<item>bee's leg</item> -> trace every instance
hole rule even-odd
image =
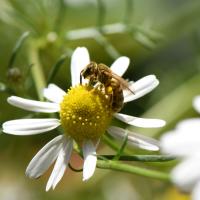
[[[108,95],[107,95],[109,98],[109,105],[112,110],[113,106],[113,101],[114,97],[113,92],[111,93]]]
[[[113,92],[110,96],[110,105],[112,109],[113,103]]]
[[[94,76],[90,76],[88,84],[89,86],[94,87],[96,83],[96,80]]]
[[[82,85],[82,74],[80,72],[80,85]]]
[[[98,90],[103,91],[103,84],[99,82],[97,82],[94,86],[95,89],[100,89]]]
[[[105,88],[104,84],[100,83],[99,88],[100,90],[105,92]]]
[[[112,108],[113,100],[113,90],[112,86],[107,86],[105,89],[105,93],[109,98],[110,107]]]

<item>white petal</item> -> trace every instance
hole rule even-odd
[[[54,129],[60,125],[60,121],[57,119],[53,119],[49,118],[51,119],[23,119],[13,120],[5,122],[2,126],[3,128],[3,132],[8,133],[6,134],[21,135],[32,135],[46,132]]]
[[[200,151],[200,145],[199,147],[200,141],[200,137],[199,130],[196,132],[191,132],[188,130],[182,130],[176,129],[176,130],[166,133],[161,137],[160,142],[161,146],[161,150],[165,153],[171,154],[177,156],[190,156],[195,154],[195,153]]]
[[[150,92],[158,86],[159,82],[156,78],[155,75],[149,75],[145,77],[144,77],[136,82],[135,83],[133,82],[129,83],[129,86],[130,90],[134,91],[134,94],[127,90],[124,90],[124,102],[129,102],[139,98],[145,95]]]
[[[198,133],[200,129],[200,118],[191,118],[189,119],[183,120],[177,124],[176,129],[178,129],[181,134],[181,130],[183,132],[187,132],[185,131],[192,133]]]
[[[200,113],[200,96],[198,96],[194,98],[193,103],[193,107],[194,107],[196,111]]]
[[[49,167],[55,160],[57,157],[60,150],[62,146],[64,136],[62,135],[60,135],[56,137],[44,146],[34,157],[29,164],[26,170],[26,175],[31,178],[39,178]]]
[[[58,112],[60,110],[60,106],[57,104],[56,103],[44,102],[37,101],[26,99],[20,97],[14,96],[12,96],[7,99],[8,103],[9,103],[14,106],[18,107],[22,109],[30,111],[39,112],[49,113]]]
[[[97,159],[96,154],[96,149],[92,142],[90,140],[83,142],[83,154],[84,158],[83,173],[83,181],[86,181],[87,180],[94,174],[96,166]]]
[[[180,188],[184,191],[188,192],[189,191],[190,191],[200,178],[200,157],[195,157],[195,156],[187,159],[182,162],[174,168],[171,174],[171,178],[174,183]]]
[[[120,57],[111,65],[111,70],[115,73],[120,76],[124,76],[123,75],[126,71],[129,65],[130,61],[130,59],[128,57],[124,56]]]
[[[54,84],[49,84],[47,89],[46,87],[43,92],[45,98],[48,99],[48,100],[58,104],[63,100],[63,96],[66,95],[65,91],[64,91]]]
[[[46,191],[48,191],[52,186],[52,189],[54,189],[63,176],[66,169],[68,165],[69,160],[72,152],[73,146],[73,140],[70,138],[63,140],[63,142],[62,147],[58,155],[58,157],[53,170],[49,179],[46,187]]]
[[[158,141],[152,138],[150,138],[146,136],[131,132],[132,131],[127,130],[117,127],[112,126],[107,129],[107,130],[109,134],[117,139],[123,140],[127,133],[128,133],[128,144],[133,145],[142,149],[148,150],[151,151],[158,151],[159,149],[159,145]]]
[[[89,54],[87,48],[83,47],[78,47],[74,52],[71,59],[71,74],[72,86],[74,86],[80,83],[80,73],[83,68],[90,63],[90,59]]]
[[[192,200],[199,200],[200,198],[200,179],[193,189],[192,194]]]
[[[152,128],[163,127],[165,125],[165,121],[164,120],[156,119],[150,119],[140,118],[132,116],[119,113],[118,113],[114,115],[116,118],[128,124],[139,127],[148,128]]]

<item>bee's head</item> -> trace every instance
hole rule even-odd
[[[97,63],[93,62],[89,63],[81,72],[81,74],[85,79],[89,79],[92,75],[96,74],[97,68]]]

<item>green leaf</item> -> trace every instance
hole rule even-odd
[[[97,163],[97,167],[103,169],[108,169],[113,170],[130,173],[130,174],[134,174],[150,178],[157,179],[165,181],[170,181],[170,177],[169,174],[162,172],[154,170],[144,168],[127,164],[122,163],[118,161],[104,160],[98,160]]]
[[[128,140],[128,132],[126,132],[126,134],[124,138],[124,140],[120,148],[117,153],[113,158],[113,160],[119,160],[124,151],[125,148]]]
[[[64,64],[65,60],[68,56],[68,54],[65,54],[61,56],[58,60],[52,67],[47,80],[47,84],[51,83],[59,70],[62,65]]]
[[[12,51],[12,53],[8,64],[8,68],[12,68],[17,55],[19,51],[25,40],[29,35],[31,33],[27,32],[24,32],[21,36],[17,41]]]

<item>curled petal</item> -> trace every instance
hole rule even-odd
[[[83,154],[84,158],[83,173],[83,181],[86,181],[87,180],[94,174],[96,166],[97,159],[96,154],[96,149],[92,142],[93,141],[88,140],[83,143]]]
[[[44,102],[37,101],[26,99],[20,97],[14,96],[12,96],[7,99],[8,103],[19,108],[30,111],[39,112],[50,113],[57,112],[61,109],[60,108],[59,104],[56,103]]]
[[[107,129],[107,130],[109,134],[117,139],[123,140],[126,135],[128,134],[128,144],[133,145],[142,149],[148,150],[151,151],[158,151],[159,149],[159,145],[158,141],[152,138],[150,138],[146,136],[131,132],[131,131],[120,128],[118,127],[112,126]]]
[[[72,86],[74,86],[80,83],[80,73],[83,68],[90,63],[90,59],[89,54],[87,48],[83,47],[78,47],[74,52],[71,59],[71,74]]]
[[[5,122],[2,126],[3,128],[3,132],[8,133],[6,134],[21,135],[31,135],[43,133],[54,129],[60,125],[60,121],[57,119],[19,119],[17,120],[13,120]]]
[[[128,57],[124,56],[120,57],[110,66],[112,67],[110,67],[113,72],[120,76],[124,76],[123,75],[126,71],[129,65],[130,61],[130,59]]]
[[[61,150],[64,136],[62,135],[60,135],[56,137],[44,146],[34,157],[29,164],[26,170],[26,175],[31,178],[39,178],[50,166],[55,160],[57,157],[60,150]]]
[[[63,141],[61,149],[58,155],[58,157],[55,164],[54,168],[49,179],[46,187],[46,191],[47,191],[52,187],[54,189],[63,176],[66,169],[68,165],[72,151],[73,146],[73,142],[71,138],[68,138]]]
[[[165,125],[165,121],[164,120],[156,119],[150,119],[140,118],[132,116],[119,113],[118,113],[114,115],[116,118],[128,124],[139,127],[146,128],[152,128],[163,127]]]
[[[46,87],[43,92],[45,98],[48,99],[48,100],[58,104],[63,100],[63,96],[66,95],[65,91],[64,91],[54,84],[49,84],[47,89]]]
[[[130,90],[135,91],[134,92],[134,94],[129,91],[129,90],[125,90],[123,91],[124,95],[124,102],[129,102],[139,98],[145,95],[150,92],[158,86],[159,82],[156,78],[156,76],[154,75],[149,75],[135,82],[130,82],[129,85]]]

